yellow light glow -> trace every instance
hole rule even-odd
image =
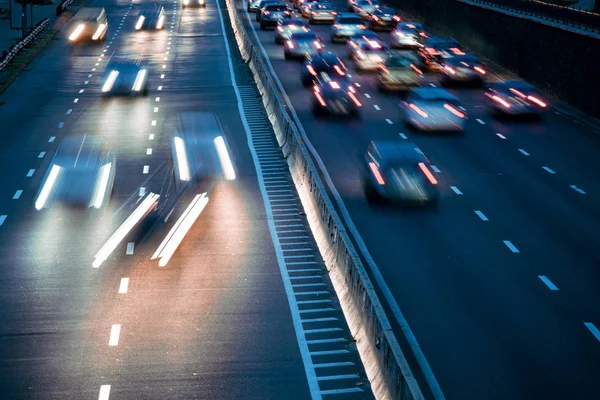
[[[133,91],[139,91],[142,89],[146,79],[147,71],[146,69],[143,69],[138,72],[132,88]]]

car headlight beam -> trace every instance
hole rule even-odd
[[[102,88],[102,92],[106,93],[110,91],[120,72],[116,70],[112,70],[109,75],[105,83]]]
[[[100,168],[97,179],[95,189],[93,193],[92,200],[90,205],[98,210],[101,207],[108,189],[110,177],[111,173],[112,163],[108,163]]]
[[[228,149],[222,136],[219,136],[214,139],[214,143],[218,154],[219,159],[223,172],[224,176],[226,180],[232,180],[236,179],[236,175],[233,166],[229,153]]]
[[[69,37],[70,42],[71,41],[73,41],[77,40],[85,28],[85,24],[79,24],[73,31]]]
[[[179,137],[174,137],[174,143],[176,154],[178,171],[180,180],[185,181],[189,181],[191,178],[191,174],[186,151],[185,146],[183,139]]]
[[[164,26],[165,16],[163,15],[161,15],[158,20],[156,27],[156,29],[162,29]]]
[[[133,85],[132,88],[133,91],[141,91],[145,83],[147,74],[147,70],[145,69],[141,69],[137,74]]]
[[[37,198],[35,204],[35,208],[40,211],[46,204],[49,198],[53,188],[57,180],[62,169],[59,165],[54,164]]]

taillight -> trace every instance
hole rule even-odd
[[[339,75],[344,76],[345,74],[345,73],[337,64],[336,66],[335,64],[334,69]]]
[[[358,25],[357,28],[363,30],[367,29],[366,28],[366,26],[361,24],[362,25]]]
[[[509,90],[513,93],[518,95],[519,96],[523,98],[526,98],[526,95],[519,91],[515,89],[511,88]]]
[[[452,48],[450,49],[454,54],[459,55],[464,55],[466,54],[459,49],[457,48]]]
[[[329,83],[332,88],[335,89],[340,89],[340,85],[336,82],[334,81],[330,81]]]
[[[367,59],[366,58],[365,54],[361,51],[359,49],[356,53],[356,55],[359,59],[363,60]]]
[[[318,49],[322,49],[322,45],[321,44],[318,40],[313,42],[315,47]]]
[[[318,75],[317,74],[317,73],[312,66],[308,65],[307,68],[310,74],[314,76]]]
[[[529,95],[531,96],[527,96],[527,99],[541,107],[544,108],[548,105],[541,100],[536,97]]]
[[[434,176],[431,172],[423,162],[419,162],[418,165],[421,170],[425,175],[431,184],[436,185],[438,182]]]
[[[477,66],[473,68],[475,69],[474,70],[478,72],[483,75],[487,74],[486,73],[486,71],[482,68]]]
[[[333,28],[334,27],[336,29],[341,29],[342,27],[342,25],[340,24],[334,24]]]
[[[265,16],[270,14],[270,12],[268,11],[263,11],[263,15],[265,15]]]
[[[402,19],[398,16],[394,16],[393,19],[394,21],[398,22]]]
[[[385,184],[383,177],[378,168],[373,162],[369,162],[369,166],[373,174],[376,179],[378,184],[383,185]]]
[[[286,40],[286,45],[291,49],[295,48],[294,47],[294,46],[293,42],[288,40],[287,42]]]
[[[279,26],[278,25],[277,29],[279,32],[283,32],[284,31],[283,27]]]
[[[416,72],[421,75],[423,75],[423,73],[420,69],[415,66],[416,65],[411,64],[411,66],[415,72]]]
[[[376,16],[374,15],[372,16],[373,20],[377,21],[380,19]]]
[[[358,107],[361,107],[362,105],[359,101],[355,96],[353,93],[348,93],[349,96]]]
[[[509,108],[511,107],[510,103],[509,103],[505,100],[498,96],[494,95],[490,97],[495,101],[507,108]]]
[[[451,112],[455,115],[460,118],[465,118],[465,114],[457,109],[453,106],[449,104],[444,104],[444,108]]]
[[[428,114],[423,110],[414,104],[410,104],[409,107],[422,117],[424,118],[428,118]]]
[[[425,52],[426,51],[431,55],[438,55],[440,54],[436,49],[432,48],[425,48]]]
[[[315,95],[321,105],[321,106],[325,107],[326,105],[326,103],[322,97],[317,90],[314,91]]]

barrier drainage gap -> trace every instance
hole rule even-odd
[[[252,86],[238,86],[244,114],[254,144],[258,143],[261,150],[256,152],[259,165],[265,179],[263,179],[267,199],[273,210],[273,221],[276,228],[276,235],[281,246],[288,277],[284,277],[292,288],[300,314],[303,331],[322,396],[337,394],[344,394],[344,399],[374,399],[365,372],[325,266],[307,221],[295,186],[256,87]],[[285,212],[277,214],[283,195],[285,195]],[[280,163],[274,163],[274,156],[278,156]],[[278,175],[277,179],[270,178],[274,172]]]

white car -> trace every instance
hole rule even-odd
[[[443,89],[430,87],[421,87],[412,90],[401,104],[401,106],[407,126],[413,129],[424,131],[463,132],[467,121],[467,115],[466,111],[457,98]]]

